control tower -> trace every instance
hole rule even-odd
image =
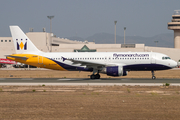
[[[174,30],[174,48],[176,48],[180,49],[180,10],[175,10],[174,14],[172,16],[172,21],[170,22],[168,22],[168,29],[173,30]]]

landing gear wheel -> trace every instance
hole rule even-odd
[[[94,74],[90,76],[91,79],[95,79],[95,75]]]
[[[100,75],[98,74],[94,75],[93,73],[90,77],[92,79],[100,79]]]
[[[154,76],[152,76],[152,79],[156,79],[156,77]]]
[[[156,79],[154,71],[150,71],[152,72],[152,79]]]
[[[100,75],[98,74],[96,74],[95,77],[96,79],[100,79]]]

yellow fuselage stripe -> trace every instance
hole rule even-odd
[[[7,57],[7,59],[8,59],[18,62],[34,66],[44,68],[52,69],[57,70],[61,70],[65,71],[67,69],[65,69],[55,62],[45,57],[37,55],[29,54],[14,54],[10,56],[24,57],[26,57],[29,59],[25,60],[24,60],[20,58]]]

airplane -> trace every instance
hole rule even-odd
[[[38,67],[56,70],[69,71],[85,71],[92,72],[92,75],[90,75],[91,80],[92,79],[100,79],[100,74],[98,73],[103,73],[108,75],[109,76],[126,76],[128,73],[128,71],[151,71],[152,75],[152,79],[156,79],[154,72],[154,71],[171,69],[177,66],[177,62],[176,62],[169,57],[167,55],[155,52],[43,52],[37,49],[37,48],[25,34],[19,27],[20,26],[10,26],[10,30],[12,35],[14,46],[17,54],[7,55],[6,58],[18,62]]]

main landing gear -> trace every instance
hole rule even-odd
[[[154,71],[151,71],[152,75],[152,79],[156,79]]]
[[[93,70],[93,74],[91,75],[90,76],[91,79],[100,79],[99,71],[95,69]],[[98,74],[95,74],[96,73]]]
[[[98,72],[95,76],[95,74],[90,75],[90,78],[93,79],[100,79],[100,76]]]

